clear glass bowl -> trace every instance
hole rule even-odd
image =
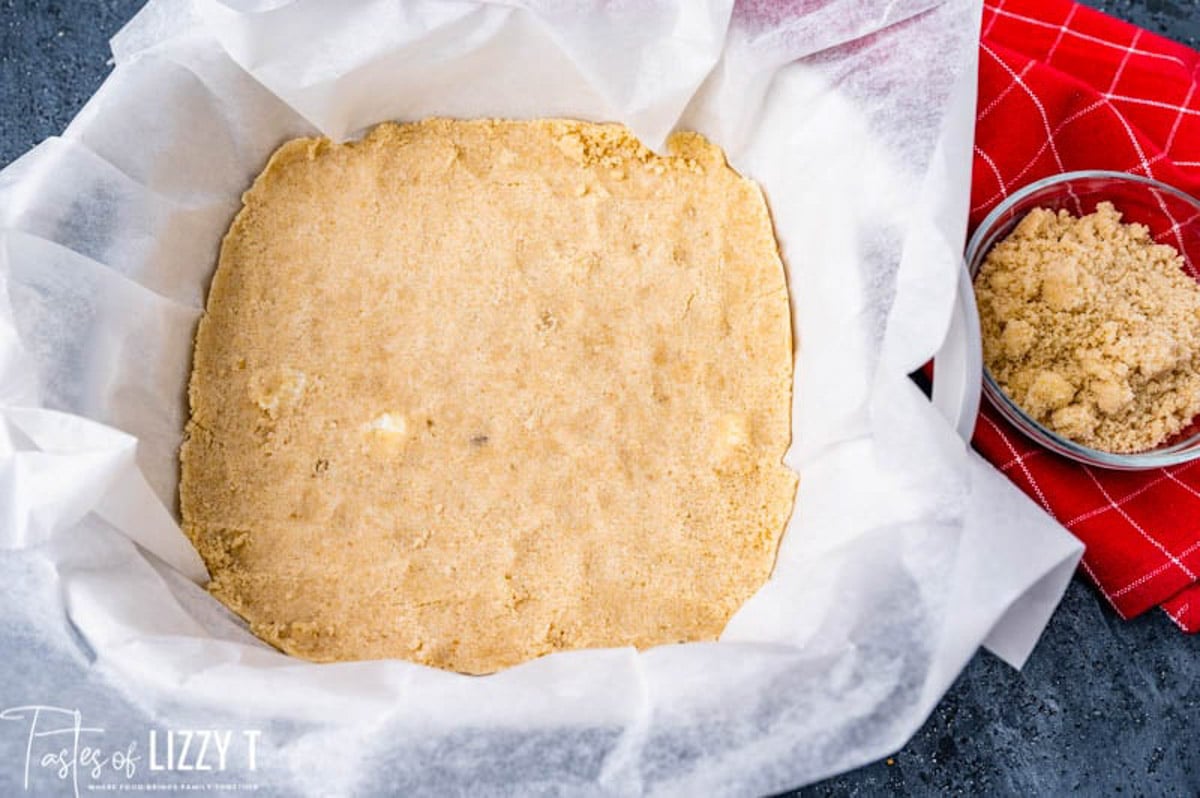
[[[1032,183],[1006,198],[981,223],[971,238],[966,251],[966,263],[973,280],[992,245],[1004,238],[1029,211],[1039,207],[1055,210],[1064,209],[1075,215],[1091,214],[1099,202],[1110,201],[1123,215],[1122,222],[1146,224],[1156,242],[1173,245],[1184,257],[1188,273],[1200,281],[1196,258],[1200,256],[1200,201],[1177,189],[1154,180],[1124,173],[1101,171],[1078,171],[1058,175]],[[1136,453],[1118,454],[1089,448],[1054,433],[1027,415],[995,382],[985,366],[983,392],[989,402],[1010,422],[1035,441],[1054,452],[1086,464],[1110,469],[1143,470],[1187,462],[1200,457],[1200,418],[1175,437],[1156,448]]]

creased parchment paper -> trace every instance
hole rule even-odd
[[[0,685],[0,704],[51,702],[81,672],[92,690],[120,690],[122,711],[164,726],[220,722],[264,731],[257,772],[226,775],[281,794],[460,793],[759,794],[800,785],[885,755],[904,744],[981,643],[1019,665],[1034,643],[1079,557],[1080,545],[971,452],[905,376],[939,348],[948,327],[964,235],[974,103],[979,0],[646,1],[155,0],[113,40],[116,69],[62,137],[48,140],[0,173],[0,524],[3,631],[10,648],[41,663]],[[764,186],[787,263],[799,346],[790,465],[802,474],[798,500],[771,581],[733,618],[720,643],[559,653],[488,677],[474,679],[392,660],[319,666],[288,658],[259,643],[199,588],[207,574],[177,528],[176,479],[192,338],[223,232],[271,150],[289,137],[315,133],[350,138],[378,121],[432,116],[575,117],[626,122],[652,148],[676,128],[697,129],[725,148],[734,166]],[[0,727],[0,752],[17,755],[26,738]]]

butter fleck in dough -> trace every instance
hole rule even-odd
[[[762,193],[726,165],[722,151],[696,134],[676,134],[662,158],[647,150],[622,126],[555,121],[435,121],[379,125],[362,141],[339,146],[322,139],[297,139],[280,147],[255,182],[226,237],[197,337],[180,489],[184,529],[210,567],[212,593],[249,622],[254,633],[288,653],[315,661],[397,657],[466,673],[486,673],[558,650],[716,639],[733,612],[767,579],[794,496],[796,476],[780,462],[790,438],[792,335],[783,270]]]

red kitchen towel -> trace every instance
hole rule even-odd
[[[1085,169],[1109,169],[1150,176],[1200,197],[1200,53],[1067,0],[988,0],[983,17],[971,216],[972,228],[1006,195],[1035,180],[1061,172]],[[1185,632],[1200,631],[1200,463],[1146,472],[1115,472],[1083,466],[1038,448],[985,404],[973,439],[976,449],[1086,544],[1082,568],[1122,617],[1129,618],[1159,604]]]

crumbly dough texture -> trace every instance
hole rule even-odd
[[[1093,214],[1079,217],[1043,209],[1032,210],[1007,237],[990,251],[974,283],[981,320],[985,363],[1001,388],[1032,417],[1057,433],[1093,448],[1124,454],[1154,448],[1189,426],[1200,411],[1200,285],[1183,270],[1184,261],[1172,246],[1155,243],[1144,225],[1121,223],[1121,215],[1111,203],[1100,203]]]
[[[197,337],[180,489],[184,529],[210,567],[212,593],[249,622],[254,633],[290,654],[317,661],[396,657],[467,673],[487,673],[557,650],[715,639],[736,609],[767,580],[794,496],[796,476],[780,462],[790,439],[792,339],[787,287],[767,209],[760,189],[727,166],[722,151],[697,134],[677,134],[662,158],[645,149],[624,126],[555,121],[439,120],[378,126],[359,143],[300,138],[280,147],[251,188],[226,238]]]

